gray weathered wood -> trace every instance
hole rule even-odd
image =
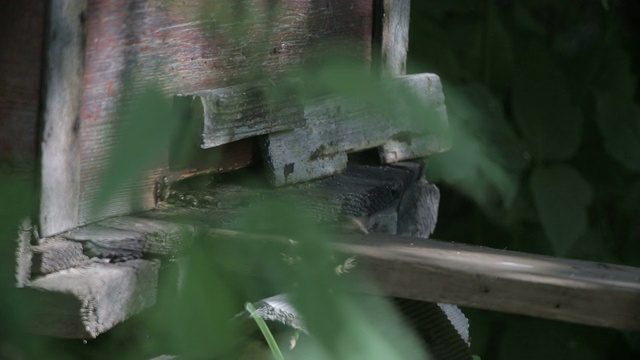
[[[94,338],[133,315],[155,303],[159,261],[134,260],[117,264],[93,263],[86,267],[69,269],[50,274],[34,280],[23,291],[24,300],[30,305],[28,327],[35,333],[50,336],[66,338]]]
[[[31,221],[29,218],[25,218],[21,223],[18,232],[16,242],[16,253],[15,255],[16,267],[15,271],[16,287],[24,287],[30,281],[31,265],[32,263],[31,240],[33,232],[33,226]]]
[[[52,238],[47,239],[42,243],[32,248],[33,255],[31,272],[32,276],[37,275],[46,275],[58,271],[87,264],[89,262],[89,258],[83,254],[82,244],[76,242],[68,241],[56,236]]]
[[[275,197],[285,197],[290,200],[291,206],[302,211],[307,211],[319,224],[332,226],[339,225],[350,225],[354,219],[362,218],[363,226],[367,227],[367,218],[374,213],[395,206],[396,201],[409,186],[416,176],[415,169],[393,166],[370,166],[353,164],[342,174],[313,182],[282,188],[267,188],[245,187],[233,184],[220,184],[209,189],[195,190],[173,190],[167,201],[173,206],[142,214],[141,216],[170,221],[185,219],[198,222],[207,227],[216,227],[239,230],[243,227],[241,214],[253,205],[262,203]],[[187,208],[175,207],[179,205]]]
[[[311,52],[324,44],[348,44],[356,61],[366,64],[370,56],[372,7],[371,0],[354,0],[334,1],[329,5],[313,0],[285,1],[274,7],[272,1],[258,0],[246,1],[239,12],[233,1],[171,0],[167,1],[137,0],[90,1],[87,20],[87,41],[85,81],[80,131],[81,142],[80,151],[80,221],[83,225],[109,217],[125,215],[155,207],[153,185],[167,173],[165,154],[158,153],[157,160],[143,175],[114,191],[102,211],[93,211],[105,178],[104,171],[112,158],[109,154],[119,146],[126,126],[118,126],[118,109],[147,85],[154,84],[167,95],[188,94],[266,79],[280,79],[302,64],[313,63],[334,53],[327,51]],[[225,169],[236,169],[247,164],[238,162],[234,168],[232,163],[221,167]],[[190,173],[208,171],[189,166],[184,170]],[[212,173],[218,168],[215,163],[208,167]],[[229,154],[225,153],[220,159],[226,160]]]
[[[201,119],[191,119],[204,124],[204,129],[202,133],[202,148],[208,148],[246,138],[300,127],[304,125],[303,108],[300,96],[300,88],[301,84],[297,81],[268,81],[250,85],[245,84],[212,90],[200,92],[190,96],[193,100],[193,112],[197,112]]]
[[[391,76],[398,76],[406,74],[406,65],[408,49],[409,35],[410,9],[410,0],[384,0],[383,6],[382,33],[382,73]]]
[[[193,239],[196,229],[192,224],[179,223],[141,217],[125,216],[105,220],[98,223],[99,226],[111,229],[102,231],[94,232],[98,228],[89,229],[81,235],[87,239],[91,239],[95,237],[103,237],[112,241],[120,241],[125,247],[135,243],[139,240],[144,240],[143,246],[144,252],[155,254],[172,254],[179,250],[182,246],[188,246]],[[112,229],[123,230],[125,231],[116,231]],[[142,235],[142,239],[138,238]]]
[[[304,114],[306,121],[306,126],[287,132],[270,134],[264,144],[267,168],[270,172],[272,182],[276,185],[291,184],[328,176],[341,172],[346,168],[347,153],[362,150],[380,147],[381,158],[386,163],[393,163],[405,160],[423,157],[445,150],[447,146],[439,136],[438,132],[447,127],[447,114],[440,80],[435,74],[417,74],[399,77],[382,89],[385,93],[381,95],[387,107],[382,109],[375,104],[343,98],[327,98],[318,100],[305,106]]]
[[[409,236],[427,239],[434,232],[437,222],[440,194],[439,189],[433,184],[428,183],[425,179],[420,179],[409,187],[403,196],[398,207],[398,212],[397,235]]]
[[[49,15],[46,43],[46,62],[44,68],[44,103],[42,139],[40,229],[42,237],[50,236],[78,225],[78,209],[80,193],[80,168],[79,133],[83,87],[85,41],[86,37],[85,23],[87,4],[87,0],[61,0],[53,2],[49,8]]]
[[[399,114],[401,118],[395,120],[402,124],[382,146],[380,150],[381,156],[384,163],[393,163],[409,159],[416,159],[448,150],[451,145],[447,132],[448,126],[448,119],[444,95],[441,82],[438,76],[433,74],[415,74],[397,77],[396,79],[401,82],[404,98],[396,101],[396,106],[400,107]]]
[[[360,235],[362,241],[346,243],[333,243],[333,249],[346,256],[355,256],[356,268],[350,271],[363,270],[372,281],[387,295],[405,299],[445,303],[601,327],[635,331],[640,330],[640,268],[559,258],[445,242],[385,234]],[[286,251],[287,247],[294,246],[287,237],[269,236],[218,229],[210,229],[209,234],[219,241],[265,241]],[[360,288],[350,289],[378,295],[379,291],[365,284]],[[261,276],[259,267],[247,271],[257,271],[256,275]]]
[[[79,228],[61,235],[78,243],[84,251],[87,256],[108,259],[113,262],[125,261],[142,257],[147,250],[147,237],[143,233],[109,228],[100,226],[91,225]]]
[[[358,262],[383,291],[392,296],[426,301],[451,303],[458,305],[597,326],[627,330],[640,330],[640,269],[631,267],[550,257],[450,243],[382,234],[363,235],[363,242],[352,244],[339,244],[335,247],[342,252],[356,256]]]

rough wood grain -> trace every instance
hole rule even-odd
[[[32,281],[23,291],[24,300],[29,304],[30,313],[28,325],[34,333],[55,337],[70,338],[94,338],[143,309],[152,306],[155,302],[159,261],[133,260],[118,264],[107,264],[95,263],[83,268],[74,268],[50,274]]]
[[[381,56],[382,70],[383,74],[391,76],[400,76],[406,74],[406,65],[408,49],[409,35],[410,7],[410,0],[384,0],[383,4],[382,35],[382,52]]]
[[[172,206],[140,215],[167,221],[197,221],[193,226],[214,227],[241,230],[244,225],[241,215],[251,208],[274,198],[285,198],[290,199],[291,206],[302,212],[306,212],[320,224],[327,226],[351,226],[354,219],[360,219],[365,229],[368,225],[367,218],[374,213],[394,206],[401,195],[409,186],[416,175],[414,169],[392,166],[381,167],[351,164],[345,172],[336,176],[312,182],[289,187],[277,188],[246,187],[235,184],[218,184],[210,189],[173,191],[168,200]],[[376,226],[373,221],[370,226]]]
[[[80,158],[79,143],[80,111],[82,102],[86,30],[85,25],[87,6],[87,0],[62,0],[49,6],[49,14],[46,44],[46,62],[44,68],[44,100],[41,160],[41,188],[40,225],[42,237],[48,237],[78,225],[78,210],[80,194]]]
[[[15,251],[15,271],[16,287],[20,288],[26,286],[30,280],[32,261],[31,240],[33,232],[33,225],[30,219],[27,218],[22,220],[17,235]]]
[[[459,244],[381,234],[364,235],[361,243],[335,245],[338,250],[357,257],[358,262],[387,294],[398,297],[425,301],[440,302],[590,325],[627,330],[640,330],[640,269],[631,267],[558,258],[477,247]]]
[[[385,89],[384,100],[388,101],[385,108],[379,108],[377,104],[372,104],[345,98],[325,98],[305,106],[304,114],[306,121],[306,126],[287,132],[270,134],[263,145],[267,167],[270,172],[272,183],[278,186],[306,181],[339,173],[346,168],[347,153],[362,150],[379,147],[382,160],[387,164],[426,156],[445,150],[446,146],[439,136],[443,129],[447,127],[447,117],[441,85],[439,78],[433,74],[417,74],[400,77],[393,80]]]
[[[324,44],[348,43],[355,54],[364,64],[368,61],[370,50],[371,24],[371,2],[367,0],[353,0],[322,2],[311,0],[282,1],[282,6],[273,8],[267,0],[248,0],[243,14],[233,11],[232,1],[177,1],[123,0],[105,1],[91,0],[89,4],[87,23],[87,43],[85,81],[80,131],[81,177],[80,222],[84,224],[106,217],[126,214],[155,207],[154,184],[166,173],[166,167],[161,164],[147,171],[141,180],[122,187],[114,195],[103,213],[93,216],[89,212],[101,186],[102,172],[110,158],[109,154],[117,145],[120,135],[114,130],[118,105],[126,91],[138,91],[148,83],[154,83],[168,94],[187,94],[245,83],[262,78],[276,79],[286,74],[295,66],[310,64],[319,61],[320,51],[312,51]],[[125,82],[136,78],[131,89],[125,89]],[[132,194],[141,199],[132,205]]]
[[[357,265],[351,272],[362,270],[386,295],[404,299],[445,303],[601,327],[634,331],[640,330],[640,268],[551,257],[415,238],[409,238],[386,234],[360,235],[361,241],[346,243],[335,243],[331,246],[342,255],[355,257]],[[210,229],[208,234],[218,241],[268,242],[270,246],[281,247],[284,252],[293,245],[287,237],[259,235],[230,230]],[[349,291],[379,294],[379,290],[365,284],[358,288],[350,286]]]
[[[100,226],[91,225],[79,228],[61,235],[76,242],[87,256],[107,259],[111,262],[117,262],[141,258],[148,247],[146,237],[143,233],[108,228]]]
[[[44,275],[58,271],[84,265],[89,262],[89,258],[83,254],[82,244],[65,240],[59,237],[53,237],[46,240],[40,244],[32,248],[33,254],[31,272],[31,276]]]
[[[420,179],[410,185],[401,198],[398,209],[397,235],[416,237],[419,238],[428,238],[434,232],[437,222],[440,197],[439,189],[433,184],[428,183],[425,179]]]
[[[189,97],[193,99],[193,111],[199,114],[199,119],[192,119],[205,125],[202,134],[202,148],[209,148],[246,138],[300,127],[304,125],[303,109],[300,94],[301,84],[297,81],[269,81],[250,85],[239,85],[200,92]]]
[[[395,119],[402,124],[399,128],[408,130],[402,131],[396,131],[389,140],[384,143],[380,149],[381,157],[384,163],[393,163],[409,159],[416,159],[448,150],[451,146],[447,131],[448,127],[448,118],[444,95],[439,77],[433,74],[415,74],[402,76],[396,79],[402,83],[401,92],[403,99],[398,101],[400,119]]]
[[[253,139],[245,139],[208,149],[203,149],[197,146],[198,142],[193,143],[194,147],[183,157],[179,157],[174,159],[170,159],[170,170],[167,176],[170,182],[173,182],[199,175],[227,172],[240,169],[249,166],[254,161],[254,143]],[[171,156],[181,156],[178,154],[170,153]]]
[[[193,225],[139,217],[125,216],[105,220],[98,223],[99,226],[107,228],[103,230],[99,228],[90,228],[85,231],[81,229],[73,235],[68,235],[78,239],[93,239],[100,238],[109,239],[113,242],[120,242],[125,246],[130,246],[131,242],[137,242],[137,240],[144,240],[142,248],[144,252],[155,254],[175,254],[183,246],[188,246],[193,239],[197,229]],[[113,229],[122,230],[124,231],[113,231]]]

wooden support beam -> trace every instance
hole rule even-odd
[[[264,144],[266,163],[271,175],[272,182],[277,186],[307,181],[340,173],[346,168],[347,153],[374,148],[380,148],[381,159],[387,164],[422,157],[445,150],[449,146],[436,134],[448,125],[443,93],[439,77],[433,74],[416,74],[395,78],[384,90],[384,99],[388,101],[388,107],[381,109],[378,104],[365,103],[344,98],[325,98],[305,106],[304,115],[306,122],[305,126],[288,132],[270,134]]]
[[[30,309],[28,326],[36,334],[66,338],[94,338],[136,313],[154,304],[156,300],[156,292],[159,261],[133,260],[117,264],[93,263],[87,267],[69,269],[50,274],[34,280],[26,288],[21,289],[24,301],[28,304]]]
[[[362,236],[362,242],[351,244],[337,244],[335,249],[357,257],[357,263],[361,265],[384,292],[392,296],[418,300],[449,303],[458,305],[616,329],[640,331],[640,268],[566,259],[478,247],[460,244],[381,234]]]
[[[43,237],[51,236],[79,225],[80,177],[80,147],[79,140],[84,68],[86,30],[85,25],[87,5],[87,0],[61,0],[48,7],[48,27],[45,40],[46,58],[44,69],[44,100],[41,160],[42,167],[41,182],[40,230]]]
[[[382,39],[382,73],[389,76],[400,76],[406,74],[406,65],[408,49],[409,35],[410,9],[410,0],[383,0]]]
[[[265,81],[250,85],[244,84],[200,92],[184,97],[191,100],[192,113],[196,116],[190,120],[198,122],[203,130],[200,135],[202,140],[201,148],[209,148],[246,138],[302,127],[304,123],[302,100],[300,96],[301,82],[294,81]]]

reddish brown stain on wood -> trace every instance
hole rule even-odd
[[[253,81],[261,77],[276,78],[284,76],[295,66],[319,63],[319,55],[346,55],[335,52],[354,52],[350,55],[366,64],[370,60],[372,0],[281,0],[279,10],[271,11],[268,0],[247,1],[243,17],[221,4],[234,2],[122,0],[90,0],[87,13],[87,43],[83,101],[81,120],[81,222],[94,220],[84,217],[100,186],[101,173],[109,160],[109,153],[117,144],[118,134],[114,133],[119,97],[127,96],[125,90],[138,90],[148,82],[156,85],[169,95],[190,93]],[[104,216],[128,213],[135,210],[154,207],[153,185],[161,175],[168,172],[166,156],[159,156],[165,159],[149,170],[145,179],[115,194],[109,211]],[[134,192],[143,195],[139,203],[131,205],[129,199]],[[134,79],[132,89],[125,89],[125,79]],[[345,44],[341,49],[335,44]]]
[[[42,48],[44,25],[44,14],[45,2],[38,0],[26,0],[24,1],[6,1],[0,2],[0,161],[34,161],[37,153],[37,116],[39,105]]]

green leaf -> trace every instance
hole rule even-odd
[[[618,162],[634,172],[640,172],[640,108],[631,100],[605,93],[596,93],[597,116],[596,117],[598,126],[602,135],[604,146],[608,154]]]
[[[554,250],[556,255],[564,255],[572,248],[576,241],[587,229],[587,208],[592,199],[592,189],[590,184],[575,170],[567,166],[552,166],[548,167],[535,167],[529,180],[535,205],[538,211],[542,226]]]
[[[528,146],[533,156],[542,161],[567,159],[573,155],[580,144],[582,123],[582,115],[580,109],[572,104],[567,81],[545,47],[536,44],[532,44],[521,59],[514,81],[512,103],[515,119],[524,136]]]

